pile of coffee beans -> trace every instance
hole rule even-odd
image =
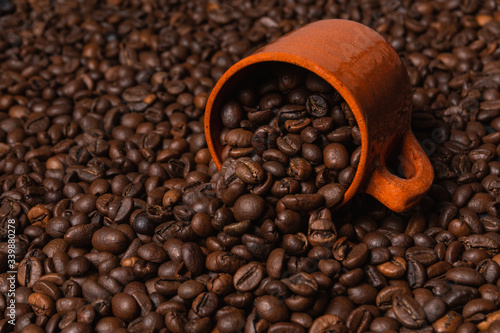
[[[291,64],[277,63],[265,63],[253,66],[251,75],[240,79],[244,83],[233,94],[238,98],[224,103],[220,112],[224,127],[222,132],[224,149],[222,153],[222,159],[225,164],[222,170],[234,170],[235,176],[255,193],[264,196],[270,195],[267,201],[275,206],[280,199],[288,195],[299,194],[321,194],[325,199],[324,205],[329,209],[340,203],[346,190],[350,185],[355,175],[361,152],[361,136],[353,114],[348,105],[332,86],[315,74]],[[224,173],[226,185],[232,181],[233,175]],[[324,203],[317,200],[320,206]]]
[[[307,332],[498,332],[500,325],[500,2],[493,0],[380,0],[221,1],[217,0],[88,0],[0,0],[0,332]],[[205,103],[215,83],[232,64],[269,42],[309,22],[331,18],[351,19],[373,27],[390,42],[406,66],[413,86],[413,131],[432,161],[436,176],[428,195],[411,211],[395,214],[368,195],[360,195],[336,210],[319,191],[332,184],[345,190],[355,169],[359,134],[346,105],[332,89],[325,92],[308,87],[308,81],[318,81],[311,74],[280,67],[247,86],[240,87],[224,110],[233,115],[225,117],[226,161],[219,173],[208,152],[203,129]],[[323,152],[331,144],[341,144],[347,152],[343,167],[329,167]],[[295,157],[310,163],[311,176],[302,178],[289,164]],[[292,114],[305,108],[308,125],[299,131],[302,123],[279,117],[279,112]],[[258,86],[267,84],[277,78],[280,102]],[[232,130],[251,132],[244,146],[230,135]],[[276,147],[267,145],[269,134],[267,125],[277,130]],[[15,266],[9,267],[7,258],[14,243]],[[302,103],[292,102],[292,90],[308,89],[297,94]],[[285,79],[303,76],[302,88]],[[324,99],[329,107],[327,116],[320,111]],[[297,134],[302,150],[294,152]]]

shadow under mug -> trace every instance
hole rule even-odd
[[[296,65],[315,73],[332,85],[342,96],[353,112],[361,133],[361,156],[355,176],[340,206],[350,200],[357,193],[365,192],[373,196],[393,211],[402,212],[412,207],[426,194],[432,183],[434,175],[430,161],[416,139],[410,128],[412,89],[407,72],[396,52],[384,38],[368,27],[353,21],[333,19],[314,22],[289,33],[253,53],[228,69],[215,86],[207,102],[204,122],[206,139],[213,160],[220,170],[222,146],[220,136],[223,129],[220,112],[222,105],[232,97],[238,84],[261,63],[278,62]],[[387,167],[387,161],[390,155],[394,156],[395,146],[398,150],[396,155],[405,178],[392,174]]]

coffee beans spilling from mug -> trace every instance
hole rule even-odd
[[[326,332],[497,332],[500,327],[500,146],[500,48],[500,4],[494,0],[444,1],[257,1],[98,1],[1,1],[0,13],[0,332]],[[406,66],[413,86],[413,131],[432,161],[436,176],[429,193],[412,211],[393,213],[369,196],[360,195],[338,209],[329,209],[328,198],[318,192],[329,184],[346,189],[351,178],[340,175],[356,165],[356,145],[360,141],[345,105],[332,90],[322,91],[317,79],[305,72],[300,86],[293,87],[300,71],[287,73],[275,65],[246,86],[237,87],[224,109],[224,138],[232,147],[224,150],[229,162],[219,172],[210,158],[203,131],[203,115],[207,98],[215,83],[232,64],[262,46],[307,23],[326,18],[352,19],[371,26],[391,43]],[[347,153],[332,149],[324,153],[330,144],[341,144]],[[8,253],[13,250],[16,265],[8,267]],[[266,91],[273,76],[279,89]],[[302,177],[306,164],[311,166],[310,177]]]
[[[245,83],[234,92],[236,99],[225,102],[220,110],[223,129],[221,142],[225,147],[222,153],[223,169],[234,170],[234,175],[224,173],[226,185],[236,177],[254,192],[262,196],[268,196],[267,201],[272,204],[277,204],[278,200],[288,195],[317,193],[324,197],[325,207],[332,208],[342,202],[344,194],[354,178],[361,154],[361,136],[353,114],[350,108],[340,95],[322,78],[295,65],[276,63],[265,63],[254,66],[252,74],[240,79]],[[304,210],[298,206],[291,209]]]

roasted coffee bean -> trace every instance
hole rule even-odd
[[[304,272],[303,272],[292,275],[292,276],[282,281],[287,285],[290,290],[296,294],[303,296],[312,296],[317,292],[318,288],[318,284],[314,277]]]
[[[329,332],[333,331],[346,332],[348,331],[348,329],[341,318],[333,314],[326,314],[314,320],[314,321],[310,328],[310,332]]]
[[[432,326],[435,330],[437,332],[441,332],[445,330],[457,330],[460,325],[462,324],[463,320],[461,315],[454,311],[449,311],[445,316],[435,322]]]
[[[194,313],[200,317],[207,317],[211,316],[215,313],[218,308],[219,301],[217,295],[211,292],[205,292],[198,295],[193,302],[192,309]]]
[[[113,315],[127,322],[134,320],[139,314],[139,308],[137,303],[133,297],[125,293],[119,293],[113,296],[112,303],[112,307]]]
[[[269,276],[273,278],[280,279],[285,271],[285,250],[281,248],[277,248],[272,251],[269,256],[266,262],[266,271]]]
[[[30,257],[23,259],[19,265],[18,270],[18,274],[17,278],[19,283],[21,286],[32,287],[39,279],[43,275],[44,271],[43,265],[40,260],[34,257]]]
[[[95,232],[92,237],[92,245],[97,249],[101,251],[110,252],[115,254],[119,254],[125,251],[130,242],[128,238],[120,231],[116,229],[108,228],[102,228]]]
[[[49,317],[53,315],[56,311],[54,301],[48,296],[44,294],[35,292],[30,295],[28,300],[29,304],[33,309],[33,310],[37,316],[45,316]]]
[[[261,281],[264,276],[265,271],[263,265],[258,262],[250,262],[250,263],[238,269],[238,271],[234,274],[233,283],[235,289],[240,292],[246,292],[250,291],[254,289],[259,285]]]
[[[315,117],[325,117],[328,111],[328,104],[325,98],[320,95],[312,95],[308,97],[306,104],[306,109],[308,113]]]
[[[445,315],[447,306],[446,305],[440,298],[433,298],[433,299],[425,303],[422,307],[425,313],[426,317],[429,322],[434,322],[438,320],[440,318]]]
[[[318,208],[322,205],[324,201],[324,196],[317,194],[296,194],[294,195],[286,195],[282,200],[284,206],[289,209],[296,211],[308,211],[313,210]]]
[[[231,129],[237,128],[240,124],[240,123],[243,118],[243,111],[241,105],[236,101],[232,101],[225,104],[222,109],[221,117],[223,125]]]
[[[345,192],[345,188],[342,185],[338,184],[328,184],[323,186],[319,189],[318,194],[321,194],[325,199],[325,203],[326,207],[330,208],[334,207],[342,201],[344,197]]]
[[[278,112],[279,117],[286,120],[297,120],[303,118],[306,114],[306,107],[303,105],[293,105],[289,104],[291,105],[285,105],[280,108]]]
[[[471,286],[478,287],[482,285],[486,282],[483,276],[478,272],[471,268],[467,267],[458,267],[450,269],[446,273],[446,278],[451,281],[455,283],[460,284]]]
[[[252,139],[252,146],[258,155],[263,155],[267,151],[271,149],[277,149],[277,140],[279,136],[278,131],[274,128],[268,125],[260,126],[253,134]]]
[[[238,177],[245,183],[250,184],[259,184],[264,181],[265,173],[262,167],[259,163],[249,160],[242,159],[237,161],[235,168],[235,172]]]
[[[273,296],[266,295],[256,299],[256,309],[258,314],[263,318],[271,323],[287,321],[289,317],[289,312],[285,304],[280,300]]]
[[[205,255],[201,249],[198,244],[190,242],[183,244],[181,251],[183,260],[187,270],[189,270],[192,274],[197,275],[201,274],[204,268]]]
[[[331,169],[337,170],[341,170],[348,166],[349,162],[349,157],[348,153],[346,149],[342,144],[338,143],[333,143],[327,146],[326,146],[323,152],[323,159],[327,167]]]
[[[368,330],[372,321],[374,317],[380,316],[380,312],[376,308],[372,306],[368,306],[364,305],[359,307],[351,312],[349,316],[346,321],[346,326],[350,329],[354,331],[361,331]]]
[[[252,220],[256,220],[264,214],[266,208],[265,201],[260,197],[256,195],[252,194],[246,194],[237,199],[234,205],[233,212],[234,216],[237,221]]]
[[[354,287],[349,288],[348,291],[349,298],[356,304],[360,305],[363,304],[374,304],[377,294],[377,289],[366,283],[362,283]]]
[[[406,327],[415,329],[419,328],[423,326],[425,322],[425,315],[424,311],[418,303],[411,296],[407,295],[396,295],[393,300],[393,308],[396,318],[402,325]]]

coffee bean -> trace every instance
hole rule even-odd
[[[341,202],[343,200],[345,192],[345,188],[342,185],[338,184],[330,184],[323,186],[318,190],[318,194],[321,194],[325,199],[325,201],[326,207],[331,208],[335,206]]]
[[[259,285],[261,281],[264,276],[264,269],[263,265],[258,262],[250,262],[250,263],[238,269],[234,276],[233,280],[233,284],[235,289],[240,292],[246,292],[250,291],[254,289]]]
[[[335,226],[332,221],[325,219],[315,219],[309,222],[308,235],[308,239],[310,244],[314,246],[319,245],[329,247],[333,245],[337,237],[337,233],[335,229]]]
[[[451,281],[460,284],[478,287],[482,285],[486,282],[483,276],[472,268],[464,267],[458,267],[450,269],[446,273],[446,278]]]
[[[416,301],[411,296],[407,295],[396,295],[393,300],[393,307],[396,318],[403,326],[410,328],[419,328],[423,326],[425,322],[425,315],[424,311]]]
[[[348,153],[346,149],[342,144],[338,143],[332,143],[325,147],[323,154],[323,159],[327,167],[331,169],[338,170],[343,169],[348,166],[349,160]]]
[[[245,183],[250,184],[261,184],[264,180],[265,174],[263,169],[261,165],[256,162],[249,160],[239,160],[236,164],[235,168],[235,172],[238,177]]]
[[[296,211],[308,211],[313,210],[318,208],[322,205],[324,201],[324,197],[318,194],[297,194],[293,195],[287,195],[281,200],[286,208]]]
[[[55,305],[52,299],[48,296],[44,294],[35,292],[31,294],[28,301],[37,316],[44,316],[51,317],[55,312]]]
[[[116,254],[122,253],[128,247],[129,241],[127,237],[123,233],[118,230],[110,228],[102,228],[95,232],[92,237],[92,244],[97,250],[109,252]]]
[[[289,316],[289,312],[285,304],[274,296],[265,295],[256,299],[256,309],[258,314],[263,318],[271,323],[280,322],[288,320]]]
[[[203,270],[203,264],[205,260],[205,255],[197,244],[193,243],[185,243],[182,247],[182,257],[187,269],[195,275],[200,275]]]
[[[39,259],[33,257],[29,257],[22,260],[19,265],[18,270],[18,274],[17,279],[20,285],[23,286],[32,287],[39,279],[43,275],[44,271],[43,265]]]
[[[432,325],[434,329],[438,332],[440,332],[444,330],[452,329],[453,330],[458,329],[458,327],[462,324],[463,320],[461,316],[457,312],[453,311],[449,311],[445,316],[438,320]]]
[[[113,296],[112,303],[112,307],[113,315],[127,322],[131,321],[137,317],[139,313],[139,308],[134,298],[126,293],[119,293]]]
[[[209,292],[204,292],[199,295],[193,302],[192,309],[194,313],[200,317],[208,317],[214,314],[218,307],[218,300],[217,296],[213,293]]]
[[[262,155],[271,149],[277,149],[277,144],[276,140],[278,139],[279,135],[278,131],[274,128],[268,125],[260,126],[253,134],[252,139],[252,146],[255,151],[258,155]]]
[[[318,332],[339,331],[346,331],[348,330],[341,318],[335,315],[331,314],[327,314],[322,316],[315,319],[310,329],[311,332]]]
[[[377,295],[377,290],[373,287],[366,283],[363,283],[359,285],[348,289],[348,294],[350,299],[356,304],[367,304],[374,303]]]
[[[315,117],[325,117],[328,111],[328,104],[325,98],[320,95],[312,95],[308,97],[306,104],[306,108],[308,113]]]
[[[285,251],[281,248],[275,248],[270,254],[266,262],[266,271],[269,276],[277,279],[281,278],[285,270]]]
[[[318,288],[318,284],[314,277],[304,272],[300,272],[282,281],[287,285],[290,290],[296,294],[303,296],[312,296],[317,292]]]

